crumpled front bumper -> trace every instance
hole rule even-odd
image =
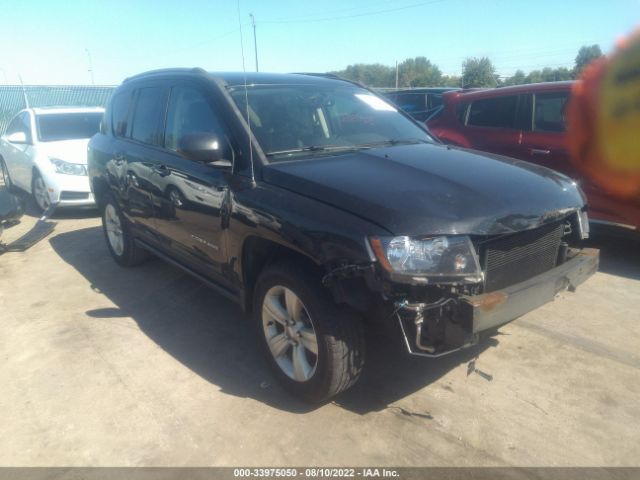
[[[599,251],[595,249],[582,249],[564,263],[544,273],[504,289],[485,294],[470,296],[462,295],[448,299],[438,305],[402,305],[398,310],[397,316],[409,353],[432,357],[441,356],[474,344],[480,332],[503,325],[553,300],[557,294],[565,290],[573,291],[597,271],[599,263]],[[446,342],[436,345],[430,344],[424,333],[429,322],[444,322],[448,322],[441,331],[445,332]],[[442,312],[447,312],[446,319]]]

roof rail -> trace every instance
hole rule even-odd
[[[363,88],[370,89],[369,87],[362,83],[358,81],[344,78],[332,73],[325,73],[303,72],[292,72],[292,74],[303,75],[313,76],[332,79],[339,80],[350,83]]]
[[[126,78],[122,83],[125,83],[134,79],[142,78],[148,76],[167,74],[189,73],[193,73],[206,74],[207,72],[203,69],[199,67],[194,67],[192,68],[172,68],[158,69],[140,73]]]
[[[307,72],[291,72],[292,74],[301,75],[315,76],[320,77],[344,80],[344,79],[332,73]]]

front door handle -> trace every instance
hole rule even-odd
[[[548,149],[542,149],[534,148],[530,148],[529,150],[532,155],[548,155],[552,152]]]
[[[170,169],[166,166],[166,165],[162,164],[153,167],[153,172],[163,177],[170,175],[171,173]]]

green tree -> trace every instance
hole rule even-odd
[[[526,77],[525,73],[521,70],[517,70],[514,74],[513,76],[507,78],[503,83],[505,86],[514,85],[520,85],[526,83]]]
[[[582,46],[579,51],[575,59],[575,64],[574,73],[576,77],[580,74],[585,67],[594,60],[603,56],[599,45],[595,44],[590,46]]]
[[[330,72],[343,78],[360,82],[369,87],[389,87],[395,85],[395,69],[381,64],[355,64],[347,66],[345,70]]]
[[[565,67],[560,67],[555,70],[555,75],[556,81],[564,81],[571,80],[574,78],[572,70]]]
[[[426,57],[421,56],[404,60],[403,62],[398,65],[399,87],[419,87],[440,86],[442,79],[442,73],[438,67],[430,62]]]
[[[526,82],[524,83],[540,83],[544,81],[544,79],[541,71],[539,70],[533,70],[529,72],[529,73],[526,77]]]
[[[460,87],[461,85],[461,77],[459,76],[452,76],[446,75],[441,78],[440,86],[449,87]]]
[[[463,63],[462,83],[465,88],[480,87],[493,87],[497,86],[497,81],[495,72],[495,68],[490,60],[486,57],[479,58],[471,57],[466,59]]]

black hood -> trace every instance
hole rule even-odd
[[[533,228],[565,215],[570,211],[583,206],[584,200],[580,191],[568,177],[543,167],[504,157],[434,144],[417,144],[356,151],[332,156],[270,164],[263,169],[264,181],[342,209],[374,223],[397,235],[472,234],[482,235],[514,232]]]

